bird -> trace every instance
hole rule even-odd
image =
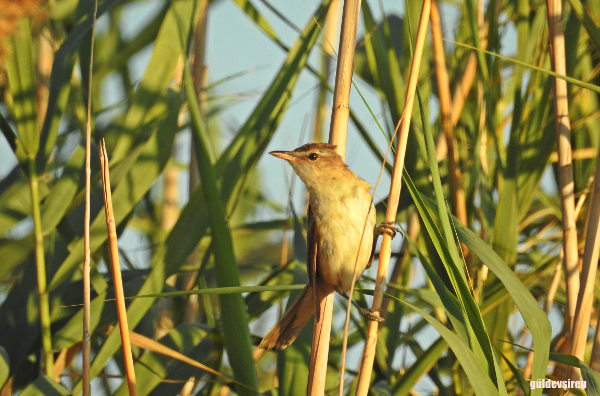
[[[372,265],[377,237],[383,233],[388,233],[392,238],[397,230],[389,221],[376,226],[376,211],[370,191],[371,186],[348,168],[343,159],[336,151],[336,145],[323,143],[309,143],[290,151],[273,151],[268,154],[287,161],[307,187],[309,198],[307,221],[307,266],[309,281],[292,305],[262,339],[259,348],[266,349],[284,349],[294,341],[314,313],[318,314],[319,301],[334,291],[347,298],[353,283],[364,271]],[[375,320],[383,321],[379,315],[360,308],[362,313]]]

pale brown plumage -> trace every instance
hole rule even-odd
[[[265,336],[259,347],[267,349],[283,349],[293,342],[315,311],[318,301],[334,291],[343,294],[349,293],[352,281],[359,277],[367,266],[371,265],[374,245],[374,230],[376,214],[369,191],[371,186],[353,173],[335,151],[336,145],[316,143],[303,145],[292,152],[277,151],[269,154],[287,160],[306,185],[309,193],[309,204],[307,228],[307,262],[309,282],[288,310]]]

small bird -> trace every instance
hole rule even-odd
[[[319,315],[318,308],[320,300],[335,291],[347,298],[353,281],[360,276],[364,270],[372,265],[377,237],[382,233],[388,233],[393,237],[395,230],[392,224],[386,223],[376,227],[376,212],[370,192],[371,186],[348,169],[341,156],[335,151],[336,145],[320,143],[312,143],[301,146],[293,151],[274,151],[269,154],[288,161],[296,173],[306,185],[309,193],[309,203],[307,227],[307,262],[309,282],[288,310],[265,336],[258,347],[265,349],[283,349],[293,342],[315,312]],[[373,319],[383,321],[378,315],[372,315]],[[369,316],[370,311],[360,309]]]

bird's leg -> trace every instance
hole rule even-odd
[[[379,322],[384,322],[385,320],[379,314],[374,311],[360,307],[356,301],[354,300],[350,300],[347,293],[340,294],[349,301],[358,309],[361,314],[367,318],[367,319],[372,320]]]
[[[385,221],[380,224],[375,226],[373,234],[373,238],[372,249],[369,261],[367,264],[366,269],[370,268],[374,260],[376,247],[379,236],[383,234],[387,234],[393,239],[397,232],[401,232],[400,228],[394,227],[394,221]],[[372,310],[367,310],[358,306],[354,300],[352,300],[353,305],[366,317],[369,319],[374,320],[379,322],[383,322],[384,320],[380,315]],[[344,294],[343,296],[348,300],[348,296]]]
[[[394,227],[394,222],[390,221],[385,221],[380,224],[375,226],[373,234],[373,238],[372,249],[369,261],[367,264],[366,269],[369,269],[372,265],[375,255],[375,251],[378,239],[380,235],[387,234],[393,239],[397,233],[402,231],[398,228]]]
[[[394,227],[394,222],[392,221],[385,221],[380,224],[375,226],[374,231],[374,236],[376,235],[377,236],[385,234],[389,235],[392,239],[396,236],[396,232],[401,232],[401,229]]]

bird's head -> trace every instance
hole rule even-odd
[[[349,171],[341,156],[336,151],[336,145],[321,143],[311,143],[302,146],[292,151],[275,151],[268,153],[274,156],[288,161],[298,175],[305,183],[309,189],[317,186],[322,183],[327,183],[340,177],[345,173]]]

